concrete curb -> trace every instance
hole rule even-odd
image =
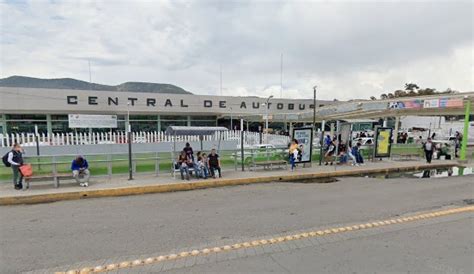
[[[352,176],[364,174],[371,174],[391,172],[412,171],[429,168],[443,168],[456,166],[458,164],[452,163],[447,164],[426,164],[413,166],[386,168],[372,168],[349,170],[332,171],[313,173],[295,174],[267,176],[246,178],[224,179],[211,180],[160,185],[151,185],[110,189],[89,190],[61,193],[42,194],[26,196],[22,196],[0,197],[0,206],[26,204],[31,204],[46,203],[67,200],[74,200],[90,198],[112,197],[123,196],[182,191],[229,186],[276,182],[279,181],[292,181],[305,179],[337,177]]]

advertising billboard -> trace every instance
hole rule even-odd
[[[376,130],[375,149],[374,156],[375,158],[390,157],[391,150],[391,146],[392,128],[381,127],[377,127]]]
[[[306,127],[302,128],[294,128],[293,131],[293,139],[296,139],[298,143],[299,149],[299,153],[298,157],[295,162],[298,163],[306,163],[311,162],[312,151],[313,129],[312,127]]]

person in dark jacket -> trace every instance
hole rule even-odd
[[[12,169],[13,175],[13,180],[14,188],[17,190],[21,190],[23,186],[22,184],[23,176],[20,171],[19,169],[22,164],[23,166],[23,159],[22,154],[23,150],[19,144],[15,143],[11,151],[8,153],[7,158],[8,163],[10,164]]]
[[[87,187],[90,176],[89,166],[87,161],[84,157],[80,156],[77,156],[72,162],[71,167],[71,171],[72,169],[73,176],[79,184],[83,187]]]
[[[190,157],[194,162],[194,155],[193,150],[190,144],[191,143],[186,143],[184,148],[183,149],[183,150],[186,154],[189,158]]]
[[[219,156],[216,152],[216,149],[212,149],[210,154],[208,156],[208,161],[209,165],[210,173],[213,178],[216,178],[215,170],[217,170],[219,174],[219,178],[221,178],[221,165],[220,161]]]

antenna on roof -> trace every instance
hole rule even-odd
[[[92,80],[91,75],[91,63],[89,59],[88,61],[89,75],[90,90],[92,90],[92,82],[91,78]]]

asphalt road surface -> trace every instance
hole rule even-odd
[[[58,271],[112,263],[206,247],[227,244],[285,234],[396,217],[408,214],[465,205],[462,200],[474,198],[474,177],[454,177],[447,179],[394,179],[344,178],[337,182],[324,184],[276,183],[229,187],[184,192],[58,202],[48,204],[0,207],[0,273],[13,273],[33,271]],[[289,242],[278,247],[252,248],[238,252],[210,256],[121,270],[120,273],[153,272],[187,273],[260,272],[293,273],[324,272],[328,273],[383,272],[473,273],[474,226],[472,212],[397,225],[349,234],[336,235],[315,240]]]

